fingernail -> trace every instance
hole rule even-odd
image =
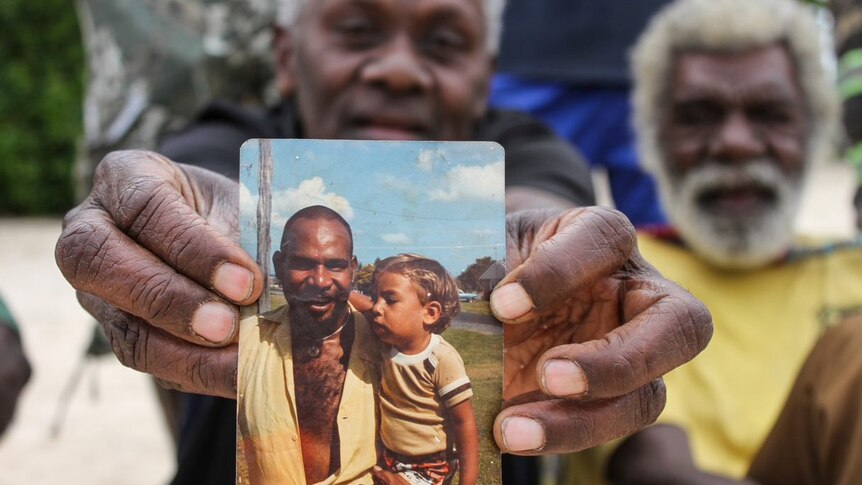
[[[224,263],[217,268],[214,274],[213,281],[213,287],[221,294],[229,299],[237,302],[244,301],[249,298],[253,290],[254,282],[254,277],[252,273],[244,267],[231,263]]]
[[[197,309],[192,317],[191,326],[195,333],[208,341],[215,343],[221,343],[226,341],[233,333],[236,322],[236,313],[233,309],[222,303],[218,302],[208,302]]]
[[[507,451],[517,452],[526,451],[538,450],[544,447],[545,443],[545,436],[543,427],[539,422],[532,418],[517,416],[505,418],[502,424],[502,432],[503,438]]]
[[[522,286],[518,283],[509,283],[494,290],[491,295],[490,304],[494,314],[500,318],[509,320],[516,319],[524,315],[533,310],[533,304],[530,298]]]
[[[542,372],[542,378],[544,387],[551,395],[558,396],[573,396],[585,394],[587,390],[587,382],[586,377],[581,367],[571,361],[562,359],[554,359],[547,362],[544,366]]]

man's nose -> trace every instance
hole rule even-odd
[[[330,286],[332,279],[329,271],[322,265],[317,265],[311,272],[308,277],[308,282],[316,287],[323,288]]]
[[[732,162],[741,161],[764,155],[766,146],[761,134],[754,123],[742,112],[732,112],[727,115],[716,134],[710,145],[711,156],[716,159]]]
[[[362,72],[362,77],[365,82],[384,87],[389,90],[400,93],[416,93],[430,89],[433,81],[432,75],[419,52],[408,35],[404,34],[394,37],[377,51],[376,56],[368,62]]]

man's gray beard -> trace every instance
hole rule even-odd
[[[661,189],[664,206],[669,218],[687,245],[701,257],[714,265],[722,268],[740,270],[756,268],[773,262],[792,246],[794,222],[801,197],[804,176],[789,177],[770,161],[761,159],[744,162],[724,163],[711,161],[670,183],[664,183]],[[717,215],[706,210],[697,203],[698,197],[706,191],[718,188],[731,188],[754,183],[773,189],[776,198],[773,204],[760,214]]]

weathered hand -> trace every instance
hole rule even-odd
[[[238,185],[233,181],[202,169],[176,164],[152,152],[128,151],[110,153],[97,168],[92,192],[83,203],[67,214],[55,254],[58,266],[75,289],[83,306],[102,323],[114,351],[124,365],[149,373],[176,389],[234,398],[237,361],[236,345],[231,345],[237,333],[238,310],[235,304],[250,304],[261,294],[263,278],[258,265],[236,244],[238,225]]]
[[[513,269],[491,294],[491,307],[497,317],[505,323],[504,397],[508,406],[497,416],[494,432],[498,444],[504,452],[529,455],[570,452],[593,446],[633,432],[654,421],[663,408],[666,394],[660,376],[695,357],[706,345],[712,334],[712,318],[702,303],[663,277],[638,254],[634,230],[624,215],[608,209],[588,208],[564,212],[524,211],[508,216],[507,264]]]
[[[19,337],[13,331],[7,327],[0,325],[0,435],[2,435],[12,419],[18,398],[31,373],[31,368],[24,354]]]

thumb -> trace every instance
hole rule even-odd
[[[492,293],[490,299],[491,310],[498,319],[505,323],[513,324],[532,320],[538,316],[557,308],[581,289],[589,286],[620,268],[629,258],[636,245],[635,229],[623,214],[615,210],[598,207],[592,207],[570,211],[546,220],[536,232],[528,257],[499,283]],[[517,233],[520,229],[534,225],[518,221],[508,221],[509,225],[509,241],[513,244],[521,244],[531,236]],[[536,217],[536,213],[527,213],[522,217]]]

